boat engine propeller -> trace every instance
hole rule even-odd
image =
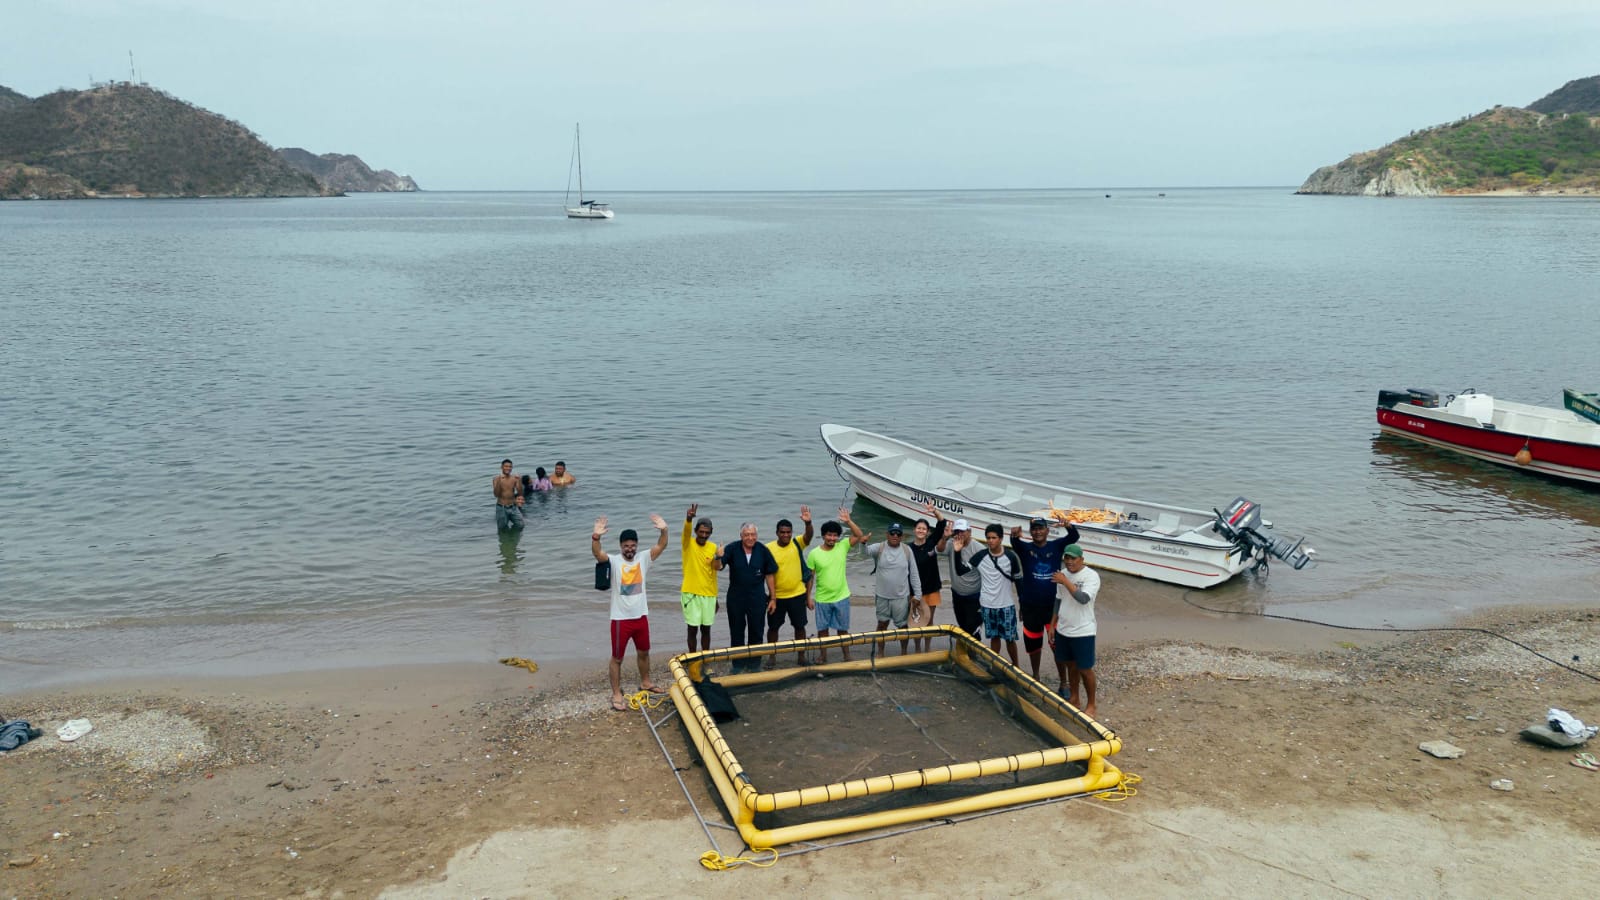
[[[1233,543],[1236,551],[1254,560],[1253,571],[1267,570],[1270,557],[1285,561],[1296,571],[1314,563],[1315,550],[1304,546],[1305,538],[1293,539],[1273,535],[1270,523],[1262,519],[1260,505],[1241,496],[1235,499],[1225,512],[1214,509],[1216,517],[1211,529]]]

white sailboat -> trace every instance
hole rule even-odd
[[[573,156],[569,164],[569,179],[564,207],[567,218],[582,219],[614,219],[614,213],[607,203],[584,199],[581,150],[581,131],[579,125],[575,125]],[[575,162],[577,172],[579,203],[575,208],[570,203],[573,162]]]

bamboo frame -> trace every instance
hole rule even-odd
[[[759,849],[1115,788],[1122,783],[1122,773],[1106,759],[1122,749],[1119,737],[965,632],[949,624],[884,632],[870,632],[681,654],[670,661],[673,683],[669,691],[681,718],[743,840],[750,848]],[[948,637],[951,649],[722,676],[716,680],[726,686],[761,684],[820,674],[859,672],[951,663],[982,679],[1001,674],[1014,682],[995,688],[999,696],[1062,745],[1030,752],[773,793],[759,791],[727,743],[694,687],[707,663],[872,644],[921,637]],[[1081,776],[993,791],[981,795],[768,829],[756,828],[755,815],[829,802],[1077,762],[1086,763],[1087,771]],[[1086,742],[1074,735],[1046,711],[1069,717],[1095,737]]]

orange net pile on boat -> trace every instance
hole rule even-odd
[[[1116,524],[1127,518],[1124,514],[1103,508],[1095,508],[1073,507],[1066,509],[1057,508],[1051,503],[1048,510],[1050,518],[1060,524],[1077,523]]]

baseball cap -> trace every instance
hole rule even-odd
[[[1029,522],[1030,529],[1036,527],[1049,527],[1049,522],[1045,519],[1041,517],[1035,517]]]
[[[953,521],[952,530],[955,531],[966,531],[970,530],[967,520],[959,518]]]
[[[899,523],[893,523],[887,528],[887,533],[892,534],[903,534],[903,526]]]
[[[1063,551],[1064,556],[1082,558],[1084,554],[1080,545],[1074,543],[1066,546]]]

